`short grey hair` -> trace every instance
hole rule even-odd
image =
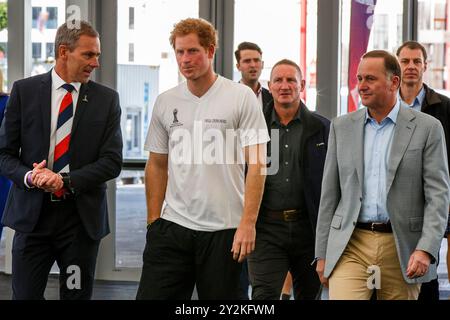
[[[303,80],[303,75],[301,70],[298,64],[291,60],[287,59],[283,59],[279,61],[275,63],[275,64],[272,68],[270,75],[270,79],[272,79],[272,75],[274,68],[280,65],[287,65],[291,66],[295,68],[301,80]]]
[[[79,27],[75,28],[68,28],[67,22],[60,26],[57,31],[55,39],[55,58],[58,58],[59,54],[59,50],[58,50],[61,45],[66,45],[72,52],[76,47],[77,42],[82,35],[99,38],[99,34],[91,25],[91,24],[84,20],[80,20]]]

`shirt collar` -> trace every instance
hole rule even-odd
[[[262,91],[262,86],[258,81],[258,88],[256,93],[255,93],[258,98],[261,93]],[[239,83],[246,85],[242,80],[243,79],[239,80]]]
[[[421,107],[422,105],[422,104],[425,98],[425,94],[426,94],[424,86],[422,86],[422,87],[418,95],[417,95],[416,99],[418,102]]]
[[[390,119],[395,125],[397,120],[397,119],[400,108],[400,99],[397,99],[393,109],[390,112],[381,122],[382,124],[386,119]],[[377,121],[371,117],[368,112],[368,108],[366,108],[365,120],[365,124],[366,123],[370,122],[368,121],[375,122]]]
[[[403,100],[400,94],[400,90],[398,90],[398,94],[397,95],[398,99],[402,101],[407,105],[411,107],[417,105],[421,107],[425,98],[426,93],[425,88],[423,85],[422,87],[418,94],[413,101],[412,105],[411,103],[410,105]]]
[[[271,124],[277,123],[276,124],[280,126],[281,126],[281,124],[279,120],[279,118],[275,110],[275,108],[273,108],[272,111],[271,120]],[[291,122],[295,120],[301,121],[300,114],[300,113],[302,106],[300,106],[296,114],[292,120],[291,121]]]
[[[53,67],[51,74],[52,79],[52,83],[56,89],[58,89],[62,87],[66,82],[57,74],[54,68]],[[70,83],[75,89],[78,93],[82,84],[79,82],[74,82]]]
[[[257,97],[259,97],[262,91],[262,87],[260,83],[258,83],[258,88],[256,94]]]

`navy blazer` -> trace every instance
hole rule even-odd
[[[118,176],[122,165],[122,138],[120,126],[121,111],[118,93],[111,89],[91,81],[81,86],[74,118],[69,149],[71,182],[74,189],[76,209],[89,236],[96,241],[109,233],[105,182]],[[12,180],[13,184],[7,201],[3,218],[3,224],[23,233],[31,232],[38,221],[45,193],[39,188],[28,189],[24,184],[24,175],[33,168],[33,164],[48,158],[50,138],[51,102],[51,72],[14,82],[3,123],[0,129],[0,173]]]
[[[301,146],[302,154],[301,152],[302,175],[304,179],[304,194],[298,196],[303,196],[305,201],[306,207],[314,234],[315,234],[321,191],[321,186],[324,166],[328,144],[328,138],[330,125],[330,121],[319,114],[310,112],[304,103],[300,101],[300,118],[302,122],[303,129],[303,133],[299,142]],[[264,114],[269,132],[271,127],[272,112],[274,105],[273,101],[265,107]]]

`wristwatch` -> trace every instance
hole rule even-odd
[[[63,183],[63,187],[67,189],[70,193],[74,193],[74,190],[72,186],[70,175],[70,173],[66,172],[64,173],[60,173]]]

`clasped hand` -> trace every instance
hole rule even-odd
[[[43,162],[37,163],[33,163],[33,169],[31,175],[33,185],[47,192],[55,192],[59,190],[63,187],[63,183],[62,178],[59,174],[52,171],[46,167],[46,160],[41,161]]]

